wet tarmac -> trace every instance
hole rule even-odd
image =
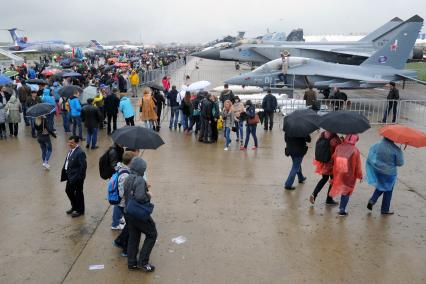
[[[30,130],[22,124],[18,138],[0,142],[0,192],[3,200],[0,210],[0,283],[426,283],[426,167],[426,149],[407,148],[404,152],[406,164],[400,171],[392,203],[396,215],[381,217],[378,203],[371,214],[365,207],[373,189],[365,183],[358,185],[348,205],[349,216],[345,218],[337,217],[337,208],[325,206],[325,189],[318,197],[314,208],[307,200],[319,178],[312,168],[313,142],[303,163],[303,170],[308,179],[293,192],[283,191],[283,183],[291,166],[290,159],[284,156],[284,145],[280,122],[282,118],[277,114],[274,129],[271,133],[258,126],[259,150],[240,151],[234,137],[229,151],[225,152],[221,133],[218,144],[199,144],[193,136],[186,136],[181,132],[168,129],[164,123],[160,133],[166,143],[156,151],[145,151],[143,155],[148,163],[148,176],[155,205],[154,217],[159,235],[150,260],[157,268],[156,273],[128,272],[126,259],[120,256],[120,250],[110,244],[118,233],[110,229],[112,209],[106,200],[106,182],[100,179],[98,171],[98,158],[112,142],[101,130],[99,149],[87,151],[88,169],[85,185],[86,216],[74,220],[65,214],[70,205],[64,191],[65,184],[59,182],[60,172],[67,151],[66,136],[58,124],[59,138],[54,140],[50,172],[42,168],[38,143],[30,135]],[[379,139],[376,127],[361,135],[359,145],[364,163],[369,147]],[[184,236],[187,241],[179,245],[171,241],[177,236]],[[89,265],[103,264],[105,269],[89,270]]]

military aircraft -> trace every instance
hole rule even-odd
[[[192,55],[208,59],[229,61],[250,62],[255,64],[262,64],[274,59],[280,58],[280,53],[288,53],[293,56],[313,58],[324,61],[344,64],[357,65],[361,64],[362,62],[386,43],[402,29],[404,28],[405,22],[398,18],[394,18],[368,35],[356,42],[288,42],[278,41],[260,44],[244,44],[217,48],[217,50],[201,51]],[[411,59],[423,59],[423,50],[418,48],[414,48]]]
[[[96,40],[91,40],[89,45],[89,49],[90,48],[96,52],[107,51],[113,50],[114,48],[114,46],[106,46],[102,45]]]
[[[17,28],[8,29],[8,30],[13,40],[14,44],[13,46],[3,47],[8,49],[13,53],[42,53],[59,52],[63,52],[71,50],[71,46],[60,40],[56,40],[33,42],[29,42],[27,37],[20,37],[17,33]]]
[[[341,64],[326,62],[310,58],[298,57],[289,56],[285,59],[284,64],[287,64],[287,74],[283,74],[283,59],[280,58],[269,62],[250,72],[235,77],[225,81],[225,83],[238,85],[268,87],[280,85],[281,82],[286,81],[290,87],[297,88],[305,88],[310,85],[319,89],[328,89],[334,87],[345,89],[372,88],[381,87],[387,84],[391,81],[410,80],[425,84],[426,82],[417,80],[415,71],[404,70],[405,64],[410,54],[423,23],[423,19],[417,14],[406,21],[403,29],[388,42],[383,44],[383,46],[366,60],[358,66]]]

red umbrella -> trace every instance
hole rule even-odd
[[[55,68],[51,68],[53,69],[47,69],[43,70],[41,74],[47,77],[49,77],[55,74],[62,72],[62,70]]]
[[[114,64],[115,66],[120,68],[129,67],[129,64],[128,63],[118,62]]]
[[[379,134],[391,140],[396,143],[401,144],[412,146],[417,148],[422,147],[426,147],[426,134],[418,130],[406,126],[398,125],[390,125],[383,127],[379,130]]]

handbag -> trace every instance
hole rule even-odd
[[[145,220],[149,218],[153,211],[154,207],[154,206],[151,202],[141,203],[137,202],[135,198],[131,197],[127,203],[126,208],[126,213],[136,218],[141,220]]]
[[[252,118],[248,118],[247,123],[250,125],[254,125],[259,123],[260,121],[259,115],[258,114],[254,114],[256,115]]]
[[[232,132],[237,132],[237,130],[235,126],[234,126],[231,128]]]

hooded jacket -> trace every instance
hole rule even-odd
[[[71,112],[71,116],[74,117],[80,117],[81,113],[81,104],[79,98],[73,96],[71,97],[70,98],[69,103]]]
[[[122,115],[126,118],[129,118],[135,115],[135,113],[130,100],[128,97],[125,96],[120,99],[119,110],[124,114]]]
[[[150,197],[148,193],[147,195],[148,190],[146,182],[143,177],[147,167],[147,163],[143,159],[139,157],[134,157],[129,165],[130,171],[130,175],[126,179],[124,183],[124,195],[125,203],[127,204],[130,195],[133,194],[136,201],[142,204],[150,201]]]
[[[139,84],[139,75],[134,71],[133,70],[130,76],[129,75],[130,84],[133,86],[138,86]]]
[[[9,100],[5,107],[6,114],[8,111],[9,113],[7,120],[10,123],[17,123],[21,122],[21,117],[20,113],[22,113],[22,108],[21,104],[14,94],[12,95]]]
[[[43,96],[41,97],[42,103],[45,103],[51,105],[56,105],[55,100],[50,94],[50,89],[45,88],[43,91]]]

